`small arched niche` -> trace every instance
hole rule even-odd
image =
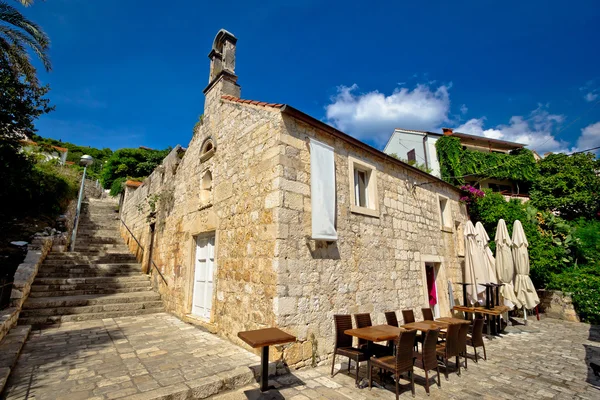
[[[200,199],[202,206],[204,206],[211,203],[212,185],[212,175],[210,171],[206,171],[203,175],[201,179],[200,188]]]
[[[203,143],[201,147],[200,158],[201,162],[203,162],[207,160],[213,156],[216,150],[216,147],[212,139],[213,138],[208,137]]]

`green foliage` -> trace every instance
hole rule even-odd
[[[104,187],[111,187],[111,192],[113,183],[117,178],[136,177],[145,177],[151,174],[152,172],[170,152],[171,148],[163,150],[153,150],[141,149],[125,148],[116,151],[109,157],[104,166],[101,178]]]
[[[83,167],[79,166],[79,162],[82,156],[86,154],[91,156],[94,158],[94,162],[91,166],[87,168],[87,174],[90,179],[100,179],[103,166],[106,161],[113,154],[112,150],[108,148],[100,149],[87,146],[81,146],[71,143],[49,138],[44,138],[38,135],[34,134],[30,137],[41,147],[48,146],[54,146],[63,147],[68,149],[67,157],[67,161],[71,161],[76,164],[71,167],[83,172]]]
[[[459,138],[451,136],[443,136],[437,140],[436,145],[442,178],[451,184],[459,186],[465,183],[464,175],[469,175],[480,179],[491,178],[502,180],[507,179],[519,182],[527,186],[535,180],[538,174],[536,162],[531,151],[524,149],[514,151],[510,154],[498,153],[487,153],[463,149]]]
[[[3,206],[3,211],[12,216],[41,214],[48,215],[54,215],[58,213],[67,205],[68,201],[76,196],[78,185],[78,175],[70,172],[66,169],[51,162],[44,162],[36,163],[34,159],[18,151],[16,147],[8,141],[0,139],[0,176],[2,176],[2,185],[0,185],[0,202]]]
[[[0,62],[0,137],[4,140],[17,140],[13,135],[17,132],[30,135],[35,131],[33,121],[42,115],[50,112],[55,108],[50,105],[48,98],[43,97],[49,92],[49,86],[42,87],[36,86],[15,75]]]
[[[116,196],[120,194],[123,190],[123,186],[127,179],[127,177],[119,177],[114,180],[111,185],[109,194],[111,195],[109,196]]]
[[[581,153],[572,155],[558,154],[551,154],[539,162],[540,175],[533,185],[530,195],[532,204],[538,208],[558,212],[562,217],[570,220],[580,217],[591,219],[598,219],[600,210],[600,177],[597,173],[600,169],[600,161],[591,153]]]
[[[425,164],[421,164],[419,163],[415,160],[408,160],[400,158],[396,153],[390,153],[389,155],[394,158],[414,167],[419,169],[424,172],[429,173],[430,173],[434,170],[425,166]]]
[[[574,228],[572,234],[578,244],[576,252],[576,256],[580,263],[591,266],[596,266],[600,271],[600,221],[596,220],[586,220],[581,218],[573,222]]]
[[[48,37],[40,26],[28,19],[15,8],[4,1],[0,1],[0,62],[8,68],[15,76],[24,75],[31,84],[37,85],[36,69],[33,66],[27,51],[27,47],[35,54],[42,63],[46,71],[50,71],[51,65],[48,53],[50,42]],[[34,2],[31,0],[19,0],[24,5],[29,5]]]
[[[572,255],[576,243],[570,235],[571,227],[563,220],[547,212],[541,212],[529,205],[522,203],[515,198],[507,202],[501,194],[485,189],[485,196],[477,199],[469,207],[469,212],[473,221],[481,221],[492,239],[490,247],[495,250],[494,238],[499,218],[505,219],[509,233],[512,232],[513,225],[515,220],[520,220],[529,243],[529,250],[531,270],[531,277],[536,287],[545,287],[550,280],[553,274],[559,273],[570,266],[574,261]]]
[[[561,274],[554,275],[548,286],[549,289],[555,289],[572,294],[574,305],[579,315],[583,320],[592,324],[600,324],[600,268],[586,267],[588,268],[574,268]]]

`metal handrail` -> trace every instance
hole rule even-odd
[[[138,246],[142,251],[142,258],[143,260],[143,255],[145,251],[143,246],[140,244],[139,240],[138,240],[122,218],[120,218],[120,220],[123,225],[127,230]],[[161,278],[165,284],[167,286],[169,285],[168,284],[166,280],[157,266],[151,258],[149,261],[150,265],[154,268]]]

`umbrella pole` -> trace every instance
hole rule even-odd
[[[524,324],[527,325],[527,312],[525,304],[523,307],[524,317]]]

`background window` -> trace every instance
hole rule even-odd
[[[440,217],[441,227],[443,228],[447,228],[452,229],[451,220],[451,216],[450,207],[448,204],[448,200],[447,198],[439,197]]]
[[[415,149],[413,149],[408,152],[407,153],[407,158],[409,162],[416,162],[416,154]]]
[[[368,186],[369,176],[368,172],[363,170],[355,169],[354,173],[355,173],[354,181],[355,187],[355,204],[360,207],[369,207],[368,194]]]

